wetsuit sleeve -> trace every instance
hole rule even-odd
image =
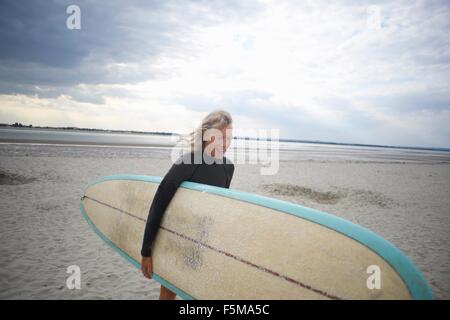
[[[151,256],[151,248],[154,240],[159,229],[160,223],[166,208],[170,202],[180,184],[185,180],[189,180],[192,176],[195,170],[196,164],[180,163],[178,164],[173,164],[172,166],[163,179],[158,187],[152,202],[146,224],[143,240],[141,251],[141,256],[146,257]]]

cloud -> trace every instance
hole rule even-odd
[[[0,41],[3,45],[0,54],[2,80],[12,79],[14,83],[48,84],[57,86],[63,84],[71,85],[79,83],[131,83],[150,79],[158,76],[157,68],[153,66],[161,55],[180,55],[190,55],[189,35],[192,29],[210,24],[223,19],[241,19],[250,9],[238,2],[210,1],[197,1],[180,5],[175,1],[129,1],[125,4],[118,0],[97,4],[90,1],[75,1],[81,11],[81,30],[70,30],[66,28],[66,9],[73,1],[53,1],[41,0],[30,2],[4,0],[1,4],[0,17]]]
[[[82,29],[76,31],[65,28],[65,8],[73,1],[34,2],[2,1],[0,13],[0,41],[5,49],[0,52],[0,104],[8,107],[1,117],[20,120],[19,101],[27,108],[41,100],[46,101],[65,112],[90,109],[96,112],[117,112],[117,120],[123,114],[122,121],[110,121],[110,128],[118,129],[139,126],[140,130],[154,126],[159,130],[174,131],[191,128],[186,122],[194,122],[214,108],[221,107],[232,112],[237,121],[235,127],[250,128],[279,128],[283,137],[313,140],[359,142],[363,143],[450,146],[450,135],[443,121],[448,119],[450,107],[450,44],[447,39],[450,29],[450,4],[445,1],[406,1],[386,2],[347,1],[336,3],[325,1],[140,1],[111,1],[95,5],[89,1],[78,1],[82,15]],[[60,117],[66,121],[86,122],[93,126],[108,125],[99,118],[93,122],[82,113],[75,117]]]

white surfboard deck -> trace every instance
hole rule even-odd
[[[185,299],[432,299],[431,291],[421,273],[402,252],[386,240],[366,229],[336,216],[288,202],[244,192],[185,181],[181,185],[165,212],[152,251],[154,268],[153,278]],[[80,204],[82,214],[100,237],[135,266],[139,268],[141,259],[140,252],[146,220],[153,197],[162,178],[150,176],[130,175],[115,175],[99,178],[86,188]],[[375,274],[367,273],[379,270],[381,289],[373,288]]]

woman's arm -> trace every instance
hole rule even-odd
[[[197,166],[194,164],[181,162],[180,164],[174,163],[159,185],[152,202],[147,220],[142,244],[141,253],[142,257],[147,257],[151,256],[151,248],[154,240],[159,229],[160,223],[166,208],[170,202],[180,184],[185,180],[189,180],[192,176]]]

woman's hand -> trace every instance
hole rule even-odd
[[[141,268],[142,272],[145,277],[150,279],[152,278],[153,266],[152,262],[152,258],[151,256],[149,257],[142,257]]]

